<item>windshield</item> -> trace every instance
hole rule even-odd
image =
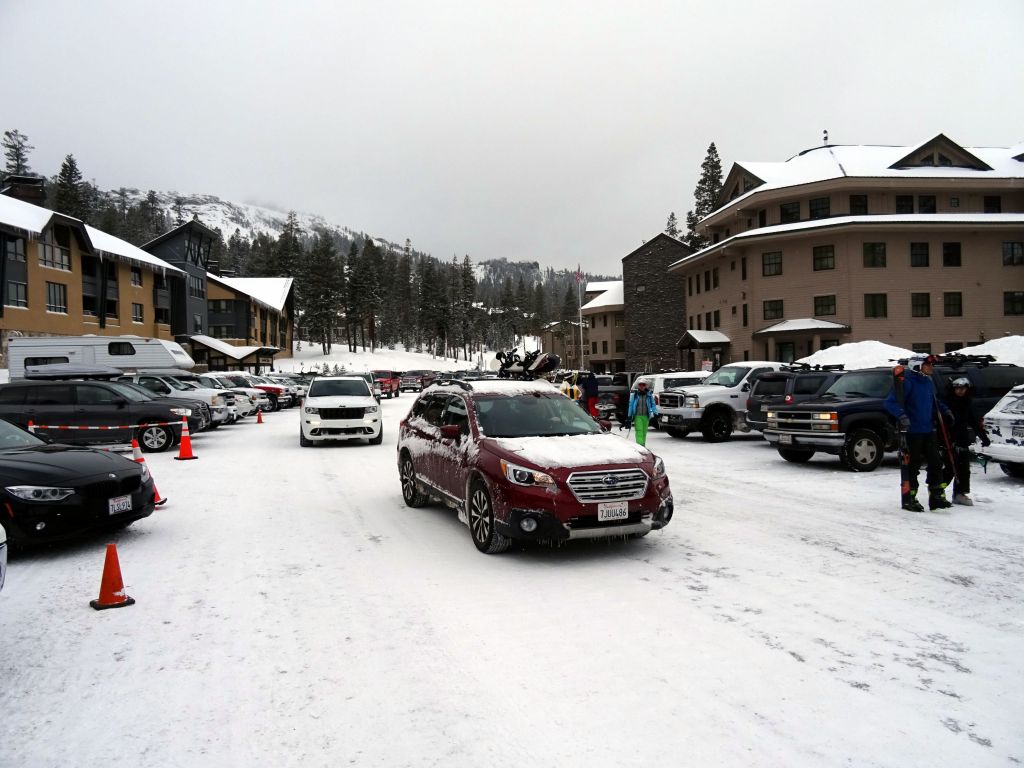
[[[326,379],[324,380],[316,380],[310,385],[307,395],[312,398],[318,397],[341,396],[369,396],[369,391],[366,382],[360,379]]]
[[[45,444],[45,442],[3,420],[0,420],[0,450],[39,446]]]
[[[664,384],[665,389],[668,389],[703,383],[703,376],[692,376],[690,377],[680,377],[666,378]]]
[[[240,375],[229,375],[224,377],[234,385],[244,387],[250,387],[251,385],[250,381],[244,377]]]
[[[707,385],[719,385],[727,387],[733,387],[745,378],[750,369],[745,367],[723,366],[702,381],[701,383]]]
[[[199,384],[200,384],[209,388],[220,389],[227,389],[218,379],[211,377],[203,377],[199,379]]]
[[[561,395],[523,394],[512,397],[502,397],[491,399],[478,399],[475,404],[479,425],[484,434],[491,437],[517,437],[591,434],[600,432],[600,426],[574,402]]]
[[[157,399],[154,394],[138,385],[120,382],[109,382],[110,386],[120,395],[131,402],[144,402]]]
[[[859,372],[849,372],[840,377],[824,394],[842,397],[886,397],[893,386],[893,377],[891,371],[887,371]]]

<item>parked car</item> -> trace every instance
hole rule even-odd
[[[788,366],[779,371],[764,373],[754,383],[747,398],[745,418],[746,424],[751,430],[761,431],[767,426],[766,411],[770,408],[802,402],[818,398],[844,373],[843,365],[814,367]]]
[[[457,509],[479,551],[490,554],[506,550],[514,540],[545,541],[621,536],[643,536],[670,523],[674,504],[662,461],[647,449],[602,431],[598,423],[546,381],[483,380],[432,386],[421,394],[400,426],[397,457],[403,497],[408,507],[421,507],[433,498]]]
[[[209,406],[211,417],[210,429],[229,422],[230,413],[223,392],[215,389],[191,385],[171,375],[144,371],[134,373],[119,377],[115,380],[136,384],[159,396],[173,397],[194,400],[202,399]]]
[[[146,369],[145,373],[170,376],[179,381],[200,390],[206,390],[223,398],[230,414],[227,423],[231,423],[250,414],[255,413],[256,407],[248,397],[227,387],[221,381],[214,379],[201,380],[200,375],[191,371],[180,369]]]
[[[380,407],[365,379],[358,376],[327,376],[314,379],[311,383],[300,416],[300,445],[305,447],[317,442],[346,440],[366,438],[371,445],[381,445],[383,434]]]
[[[346,374],[351,375],[358,376],[366,380],[368,384],[371,388],[374,396],[377,401],[380,401],[382,397],[380,382],[374,378],[373,374],[369,372],[361,372],[359,373]]]
[[[176,442],[180,434],[182,417],[188,418],[190,431],[206,428],[201,413],[192,409],[196,402],[170,398],[158,398],[147,391],[126,383],[102,380],[71,380],[41,381],[22,380],[0,386],[0,417],[24,430],[32,420],[40,437],[77,445],[129,443],[136,436],[143,452],[160,452],[168,449]],[[76,429],[51,429],[67,425]]]
[[[404,372],[400,378],[400,391],[420,391],[433,382],[434,378],[434,372],[425,370],[414,370]]]
[[[47,442],[4,420],[0,420],[0,493],[5,511],[0,539],[7,539],[13,548],[65,539],[90,530],[123,527],[150,515],[154,509],[154,485],[147,466],[111,452]],[[0,546],[0,587],[4,578],[5,547]]]
[[[293,398],[296,403],[300,402],[305,397],[308,386],[308,382],[290,374],[280,373],[267,374],[268,379],[275,383],[280,383],[289,386],[293,388]]]
[[[234,382],[231,377],[224,373],[219,372],[208,372],[197,376],[198,381],[203,385],[213,388],[220,387],[231,390],[238,396],[248,399],[249,403],[248,412],[240,415],[247,415],[254,414],[258,411],[267,411],[271,409],[270,400],[266,392],[251,386],[247,383],[239,385]]]
[[[243,374],[250,381],[253,386],[266,392],[271,400],[273,410],[279,410],[290,407],[297,401],[297,391],[294,386],[277,383],[262,375],[248,374]]]
[[[1024,479],[1024,386],[1017,386],[1005,395],[984,417],[984,425],[990,441],[989,446],[978,449],[978,454],[998,463],[1005,474],[1018,479]]]
[[[260,391],[266,396],[266,401],[260,398],[260,406],[263,411],[280,410],[282,406],[281,402],[286,393],[283,387],[256,381],[250,374],[240,371],[225,371],[216,373],[223,381],[237,387],[243,387]]]
[[[375,380],[379,382],[382,396],[387,398],[400,397],[400,390],[401,380],[399,376],[396,372],[389,370],[374,370],[372,372]]]

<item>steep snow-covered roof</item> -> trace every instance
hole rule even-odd
[[[154,269],[183,274],[183,271],[143,250],[127,242],[85,224],[89,238],[95,249],[104,253],[122,257],[130,261],[140,262]]]
[[[261,350],[276,350],[276,347],[256,346],[235,346],[221,340],[208,336],[200,334],[192,334],[189,338],[211,349],[234,359],[240,360]]]
[[[260,302],[278,311],[282,310],[294,280],[290,277],[277,278],[273,277],[265,278],[243,277],[225,277],[209,274],[208,279],[250,296]]]
[[[842,324],[814,318],[802,318],[798,319],[785,320],[755,332],[755,334],[771,334],[792,331],[821,330],[849,330],[849,326]]]
[[[719,331],[709,331],[703,330],[689,329],[686,333],[696,342],[701,344],[708,343],[729,343],[730,339],[727,335]]]
[[[621,305],[624,303],[624,292],[623,281],[615,281],[601,284],[609,286],[601,294],[582,306],[580,310],[584,310]]]
[[[0,195],[0,223],[27,233],[36,234],[42,233],[55,213],[48,209],[30,204],[5,195]]]
[[[609,290],[617,284],[621,284],[621,281],[592,281],[587,283],[584,289],[586,293]]]

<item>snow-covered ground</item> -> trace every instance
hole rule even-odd
[[[668,766],[1007,766],[1024,762],[1024,486],[993,468],[974,477],[976,507],[917,515],[899,510],[898,471],[893,456],[872,474],[847,474],[833,457],[819,456],[804,466],[786,463],[761,438],[744,436],[721,445],[651,433],[648,446],[664,457],[678,503],[674,523],[642,540],[605,542],[481,555],[451,509],[404,507],[395,462],[396,428],[414,399],[383,400],[384,445],[300,448],[295,408],[193,438],[197,461],[178,462],[168,453],[146,458],[168,506],[109,539],[116,542],[132,607],[95,613],[87,603],[98,595],[106,535],[14,557],[0,601],[0,765],[37,768],[75,766]]]

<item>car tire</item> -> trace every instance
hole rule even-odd
[[[311,447],[315,442],[310,440],[304,434],[300,426],[299,443],[301,447]]]
[[[137,438],[141,451],[145,453],[157,453],[166,451],[174,445],[175,441],[175,436],[173,431],[169,427],[152,425],[140,425]]]
[[[376,436],[369,438],[368,444],[373,445],[379,445],[382,443],[383,435],[383,429],[381,424],[381,428]]]
[[[1001,463],[1000,466],[1001,470],[1008,476],[1017,479],[1024,479],[1024,463]]]
[[[732,434],[732,423],[731,414],[723,410],[719,409],[705,416],[701,424],[701,430],[704,441],[714,443],[727,441]]]
[[[491,497],[486,487],[482,481],[476,480],[471,484],[469,498],[467,502],[467,513],[471,535],[475,545],[480,552],[487,554],[497,554],[507,550],[511,543],[511,539],[496,531]]]
[[[665,431],[670,437],[675,438],[684,438],[688,435],[690,430],[685,428],[666,427]]]
[[[787,448],[778,448],[777,450],[779,455],[788,462],[802,464],[808,462],[813,456],[815,451],[811,450]]]
[[[270,396],[270,411],[280,411],[282,407],[278,398],[274,396]]]
[[[840,453],[840,461],[846,469],[856,472],[871,472],[879,466],[884,456],[884,443],[875,431],[868,429],[857,429],[849,436]]]
[[[410,507],[416,508],[425,506],[429,500],[428,495],[419,490],[416,478],[416,474],[412,460],[408,454],[404,454],[400,464],[400,476],[402,488],[402,494],[405,504]]]

